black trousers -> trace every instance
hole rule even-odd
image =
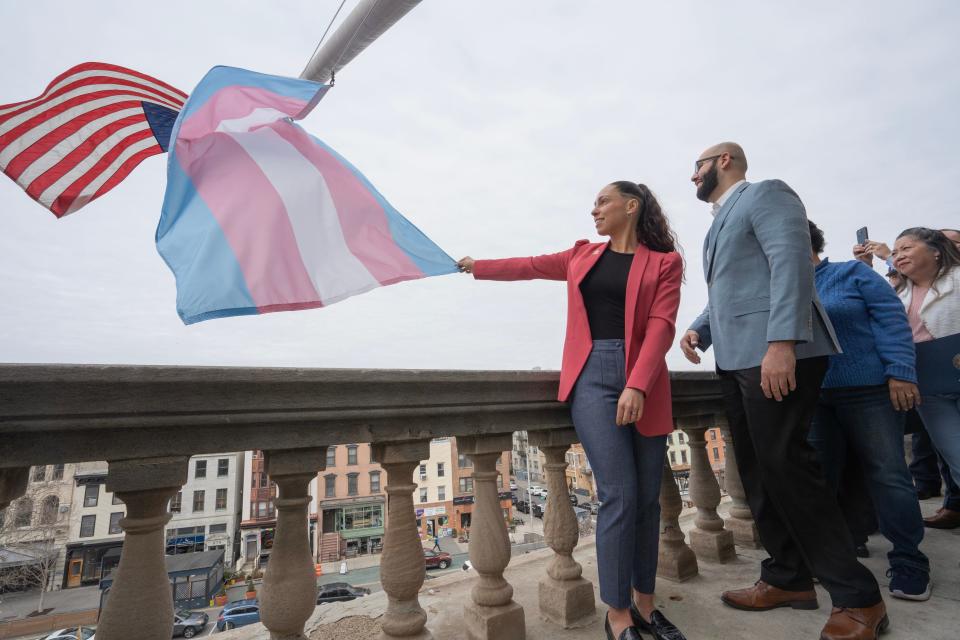
[[[873,606],[881,600],[878,584],[870,571],[856,560],[853,541],[834,493],[824,482],[815,450],[808,442],[808,433],[828,364],[826,356],[799,360],[796,367],[797,388],[780,402],[765,397],[760,386],[760,367],[731,371],[718,370],[736,458],[745,492],[764,547],[770,555],[761,565],[761,579],[778,588],[795,591],[813,589],[813,575],[830,594],[834,607],[858,608]]]

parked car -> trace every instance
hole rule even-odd
[[[94,640],[95,636],[95,627],[83,626],[73,627],[65,628],[54,631],[43,638],[43,640]]]
[[[518,485],[514,482],[510,482],[509,487],[511,491],[515,491],[518,489]]]
[[[530,507],[528,502],[524,500],[519,500],[515,502],[515,506],[516,510],[522,513],[530,514]]]
[[[452,564],[452,559],[451,555],[445,552],[438,552],[426,549],[424,549],[424,559],[426,568],[434,568],[445,569]]]
[[[540,493],[538,494],[540,497],[547,498],[548,496],[548,489],[545,487],[540,489]]]
[[[537,496],[543,496],[543,488],[537,485],[530,485],[528,488],[529,494]]]
[[[196,612],[184,609],[175,612],[174,618],[173,637],[182,636],[187,639],[192,638],[206,627],[209,621],[209,614],[202,612]]]
[[[349,601],[364,596],[369,595],[370,590],[362,587],[356,587],[347,583],[341,582],[324,584],[319,587],[317,598],[317,604],[322,604],[334,602]]]
[[[260,621],[260,608],[258,599],[242,600],[229,603],[223,608],[218,616],[216,627],[218,631],[222,631],[232,629],[250,624],[256,623]]]
[[[536,503],[532,505],[532,513],[533,517],[542,519],[544,514],[546,505],[536,504]]]

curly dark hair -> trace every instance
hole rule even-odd
[[[928,249],[938,256],[938,269],[934,278],[934,282],[953,268],[960,266],[960,252],[950,240],[942,231],[921,227],[907,228],[898,235],[897,239],[908,236],[926,245]],[[898,292],[906,286],[902,281],[898,288]]]
[[[811,246],[814,253],[818,255],[824,251],[825,244],[825,239],[823,231],[812,221],[808,220],[809,230],[811,241]]]
[[[640,205],[636,229],[638,242],[652,250],[660,252],[669,252],[678,251],[679,244],[676,235],[670,227],[669,223],[660,205],[652,191],[645,184],[626,181],[616,181],[611,183],[624,197],[637,199]]]

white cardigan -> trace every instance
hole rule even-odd
[[[927,329],[934,338],[940,338],[960,333],[960,266],[955,266],[935,281],[924,300],[919,312],[921,320]],[[913,289],[912,283],[906,278],[906,287],[898,293],[906,309],[910,307]]]

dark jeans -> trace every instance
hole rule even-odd
[[[795,591],[812,590],[814,574],[830,594],[834,606],[852,608],[870,607],[881,601],[878,584],[869,570],[857,561],[853,542],[833,491],[829,489],[822,475],[815,451],[808,441],[808,432],[828,363],[826,356],[799,360],[796,366],[797,388],[780,402],[764,397],[760,387],[760,367],[733,371],[718,370],[735,454],[746,495],[764,547],[770,555],[761,565],[761,579],[775,587]]]
[[[642,593],[654,593],[659,549],[660,487],[666,450],[666,436],[645,437],[632,425],[616,426],[617,402],[626,385],[624,340],[594,340],[592,351],[575,385],[571,401],[571,414],[576,430],[594,474],[601,504],[598,514],[596,542],[600,595],[602,601],[614,608],[628,608],[632,602],[631,585]]]
[[[867,489],[874,505],[878,505],[877,514],[880,532],[894,545],[887,557],[891,567],[908,566],[929,572],[929,560],[918,548],[924,536],[924,527],[915,489],[905,461],[903,444],[904,414],[895,410],[891,404],[887,385],[822,389],[809,436],[810,443],[818,450],[826,482],[835,490],[839,489],[841,476],[848,453],[853,450],[862,467]]]
[[[953,481],[949,469],[934,447],[919,415],[915,410],[908,415],[908,420],[913,417],[915,426],[912,436],[912,460],[909,468],[917,489],[937,493],[943,488],[944,497],[942,506],[951,510],[960,511],[960,487]]]
[[[867,487],[862,467],[854,448],[848,447],[837,494],[838,504],[856,545],[865,545],[869,536],[877,531],[879,527],[874,506]]]

